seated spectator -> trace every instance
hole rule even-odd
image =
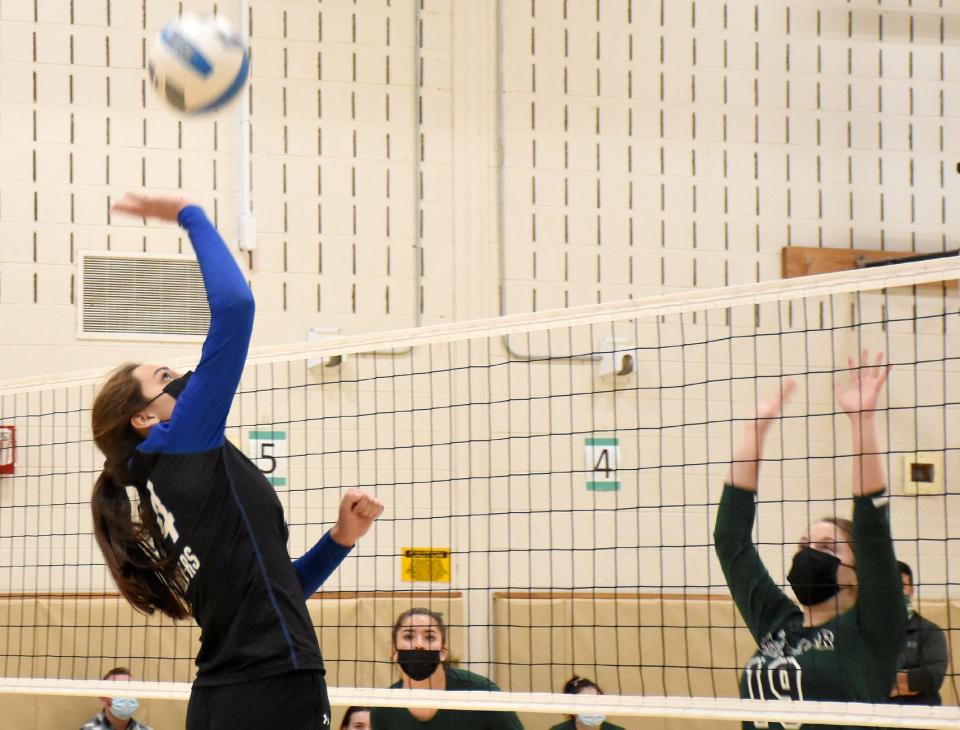
[[[593,713],[581,713],[575,716],[570,716],[568,720],[552,727],[551,730],[625,730],[620,726],[607,722],[604,715]],[[574,676],[564,685],[563,693],[568,694],[603,695],[603,691],[596,683],[586,678]]]
[[[399,616],[393,629],[392,640],[393,658],[397,662],[401,677],[391,688],[404,688],[461,691],[499,691],[498,687],[487,678],[465,670],[453,668],[447,665],[449,651],[446,642],[446,628],[441,614],[422,608],[412,608]],[[427,708],[373,708],[371,713],[372,729],[377,730],[417,730],[429,722],[429,730],[522,730],[522,726],[515,712],[470,711]]]
[[[947,645],[943,630],[939,626],[924,618],[913,609],[912,600],[914,593],[913,575],[910,566],[898,560],[907,610],[905,649],[900,661],[896,677],[896,682],[891,692],[891,702],[902,704],[941,705],[940,689],[947,669],[948,657]]]
[[[103,709],[99,714],[82,726],[81,730],[151,730],[150,727],[135,720],[133,715],[139,707],[136,698],[115,696],[111,698],[100,697]],[[113,681],[132,681],[132,676],[126,667],[116,667],[106,673],[102,679]]]
[[[370,721],[370,709],[366,707],[354,706],[350,706],[346,710],[340,725],[340,730],[370,730],[371,726]]]

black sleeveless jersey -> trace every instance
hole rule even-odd
[[[317,639],[306,608],[303,592],[286,547],[288,533],[281,504],[274,490],[258,468],[228,440],[219,448],[194,454],[139,454],[148,477],[140,498],[149,499],[171,556],[176,556],[189,579],[187,595],[193,615],[201,629],[201,648],[196,659],[197,670],[196,687],[240,682],[298,670],[316,670],[324,668]]]

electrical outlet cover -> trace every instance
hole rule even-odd
[[[903,455],[903,466],[904,494],[921,495],[944,494],[944,463],[943,454],[939,452],[916,452]]]

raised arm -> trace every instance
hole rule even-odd
[[[861,353],[860,366],[856,366],[852,358],[847,359],[850,376],[846,385],[838,381],[834,384],[838,403],[848,416],[851,423],[853,464],[852,491],[853,497],[879,494],[887,488],[881,453],[878,444],[876,424],[876,407],[891,367],[883,364],[883,353],[878,353],[872,366],[869,362],[869,352],[865,350]]]
[[[752,492],[757,492],[759,466],[765,441],[770,428],[781,415],[784,404],[789,401],[798,384],[790,377],[783,382],[781,390],[760,403],[757,410],[756,418],[746,422],[741,438],[734,452],[728,482],[737,488]]]
[[[759,466],[765,440],[770,427],[781,414],[783,406],[797,387],[795,381],[786,379],[780,392],[762,402],[758,408],[757,417],[746,424],[740,441],[735,449],[728,482],[725,486],[718,511],[714,534],[715,550],[733,599],[756,641],[762,640],[766,633],[780,627],[791,617],[802,619],[802,611],[786,597],[769,575],[752,541]]]
[[[176,222],[186,229],[197,256],[205,287],[211,318],[200,361],[192,378],[178,398],[171,420],[153,427],[148,437],[139,447],[144,452],[184,453],[205,451],[223,445],[226,420],[242,374],[251,336],[255,309],[253,297],[242,273],[223,240],[201,209],[178,197],[161,197],[127,194],[112,207],[118,212]]]
[[[879,662],[894,668],[901,651],[905,630],[906,612],[902,596],[902,585],[896,563],[889,521],[889,501],[885,494],[886,482],[876,425],[876,408],[890,369],[889,365],[883,365],[883,354],[879,353],[871,365],[869,352],[863,350],[858,367],[851,357],[848,361],[850,376],[847,383],[835,383],[836,400],[849,417],[851,425],[853,468],[851,488],[854,499],[854,546],[858,584],[857,610],[860,624],[870,637]]]

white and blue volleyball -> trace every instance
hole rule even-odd
[[[229,103],[243,88],[249,73],[249,55],[243,39],[236,34],[227,20],[219,16],[185,15],[168,23],[159,33],[148,54],[147,67],[152,86],[166,104],[178,111],[189,114],[211,112]]]

